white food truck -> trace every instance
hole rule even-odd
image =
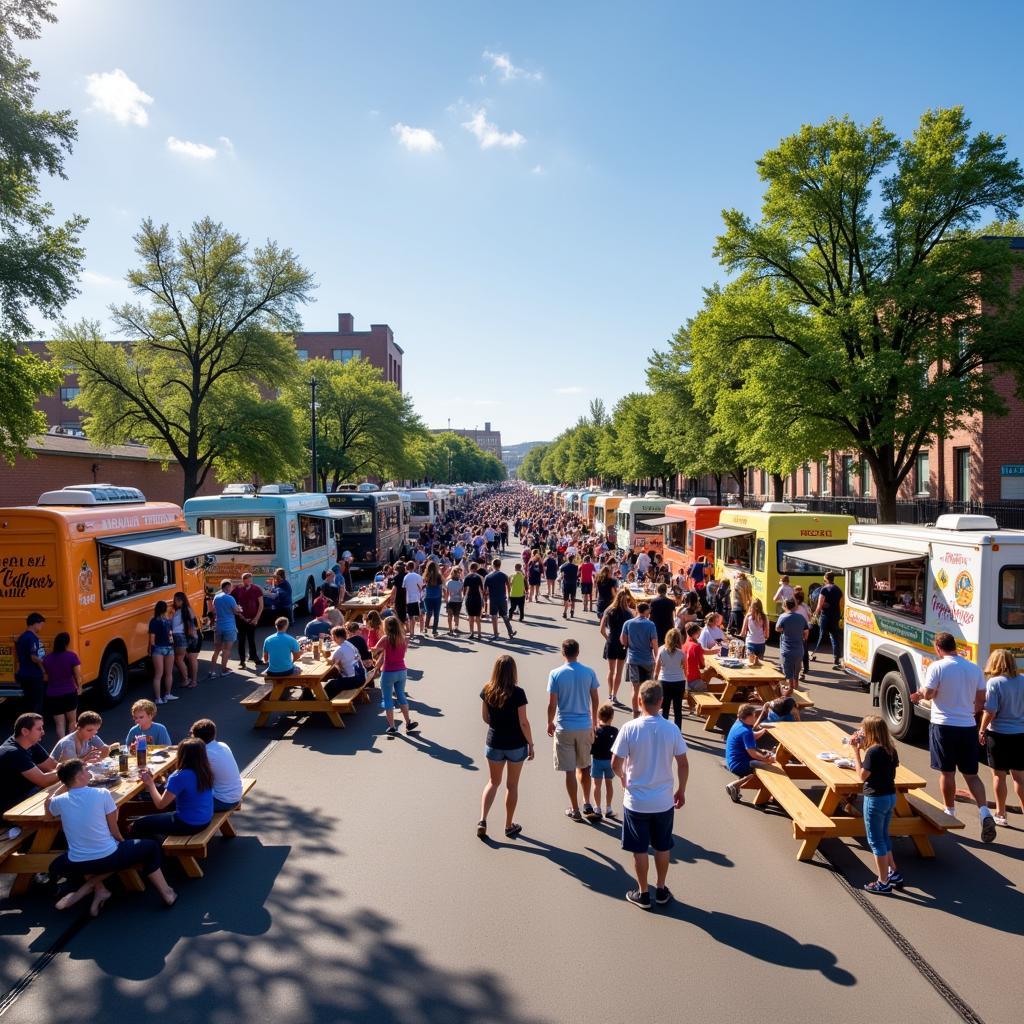
[[[845,592],[844,669],[859,678],[896,738],[908,739],[929,716],[929,702],[912,705],[909,694],[922,687],[926,668],[936,657],[933,646],[935,634],[946,630],[956,637],[960,653],[982,667],[993,649],[1008,648],[1024,669],[1024,530],[999,529],[997,522],[989,516],[955,514],[939,516],[934,526],[850,525],[847,543],[802,551],[802,559],[847,573]]]

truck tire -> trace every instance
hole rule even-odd
[[[307,581],[303,601],[303,610],[307,615],[311,615],[316,594],[316,586],[311,576]]]
[[[924,722],[915,714],[906,683],[899,672],[891,671],[884,676],[880,684],[879,697],[880,712],[894,739],[905,741],[913,739],[923,731]]]
[[[99,675],[93,687],[98,703],[103,707],[112,707],[122,702],[127,686],[127,674],[128,668],[127,661],[123,653],[114,647],[106,651],[101,662]]]

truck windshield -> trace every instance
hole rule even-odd
[[[372,533],[373,527],[372,510],[351,508],[347,510],[359,513],[350,518],[341,521],[340,526],[341,537],[346,537],[352,535],[360,536]]]

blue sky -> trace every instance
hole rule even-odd
[[[270,237],[291,248],[315,274],[320,288],[304,316],[307,329],[336,329],[338,311],[354,313],[357,329],[389,322],[405,352],[404,383],[429,426],[474,426],[490,420],[508,442],[548,439],[583,413],[594,396],[611,406],[624,392],[643,388],[646,355],[700,307],[701,289],[721,275],[710,254],[725,206],[756,213],[760,195],[754,160],[801,124],[847,113],[861,121],[881,115],[892,129],[905,134],[926,108],[962,103],[977,127],[1005,134],[1011,154],[1024,158],[1024,108],[1019,101],[1024,5],[1009,3],[889,2],[659,3],[273,2],[266,0],[61,0],[58,24],[23,49],[41,73],[41,103],[74,111],[81,135],[64,181],[45,189],[60,213],[80,212],[90,218],[82,295],[66,310],[67,318],[105,318],[107,306],[128,296],[120,278],[134,263],[131,235],[144,215],[181,230],[207,213],[256,243]]]

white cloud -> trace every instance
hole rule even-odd
[[[232,140],[226,136],[219,136],[218,140],[221,145],[221,147],[228,156],[235,156],[235,147]]]
[[[513,64],[508,54],[491,52],[486,49],[483,53],[484,59],[489,60],[493,68],[504,80],[521,79],[540,81],[544,75],[539,71],[532,72]]]
[[[119,279],[103,274],[88,270],[82,271],[82,281],[87,285],[95,287],[115,287],[120,286],[124,283]]]
[[[561,395],[579,395],[585,393],[585,389],[581,386],[567,386],[553,389],[553,393]]]
[[[464,122],[462,126],[476,137],[482,149],[497,148],[518,148],[526,142],[526,138],[517,131],[505,132],[500,131],[497,126],[487,120],[485,108],[480,108],[473,115],[470,121]]]
[[[437,151],[443,148],[441,143],[430,129],[412,127],[399,122],[392,126],[391,130],[401,146],[412,152],[425,153]]]
[[[145,107],[154,102],[153,98],[140,89],[138,85],[122,70],[118,68],[110,72],[88,74],[86,81],[86,91],[92,100],[92,104],[90,108],[113,117],[118,123],[145,126],[148,122],[148,112]]]
[[[217,155],[217,150],[206,144],[177,139],[173,136],[168,136],[166,146],[169,151],[177,155],[192,159],[203,161],[214,159]]]

